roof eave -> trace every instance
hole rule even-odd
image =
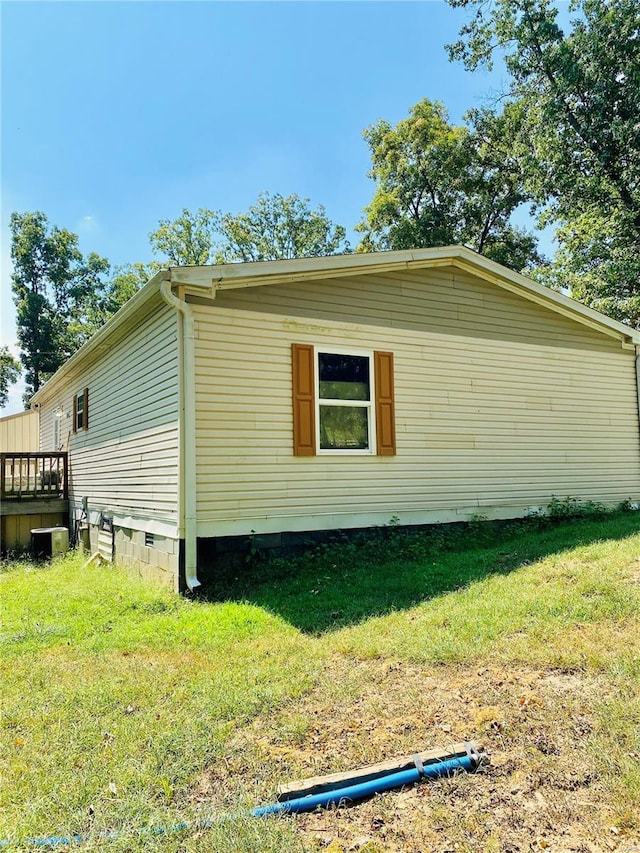
[[[100,349],[114,330],[132,318],[148,304],[157,294],[161,282],[170,278],[169,270],[163,269],[158,272],[101,327],[69,358],[31,398],[31,404],[40,404],[46,399],[62,380],[69,376],[78,364]]]
[[[452,266],[481,277],[486,280],[608,335],[617,337],[629,344],[640,345],[640,330],[636,330],[505,267],[463,246],[452,246],[363,254],[338,255],[326,257],[189,267],[174,267],[170,269],[172,283],[201,288],[208,287],[212,297],[219,290],[253,287],[292,282],[313,281],[329,275],[333,278],[363,273],[377,274],[403,269],[419,269]]]
[[[364,273],[381,273],[402,269],[415,269],[452,266],[473,274],[606,334],[621,338],[623,344],[640,346],[640,330],[633,329],[476,253],[462,245],[377,253],[338,255],[326,257],[203,266],[173,267],[159,271],[73,355],[69,358],[32,398],[32,403],[40,404],[84,360],[99,351],[113,331],[136,315],[158,293],[162,280],[208,292],[213,297],[217,290],[259,286],[296,281],[311,281],[329,276],[338,277]]]
[[[419,266],[429,262],[434,266],[441,262],[446,265],[450,259],[465,253],[474,254],[461,246],[448,246],[422,249],[367,253],[357,253],[316,257],[241,263],[218,264],[205,266],[172,267],[170,271],[172,283],[203,287],[205,284],[215,290],[257,286],[293,280],[311,280],[325,277],[328,273],[333,277],[341,275],[350,275],[359,272],[376,272],[413,265]]]
[[[640,345],[640,330],[636,330],[558,292],[550,289],[522,275],[479,255],[473,255],[469,264],[465,259],[457,259],[453,265],[472,274],[481,275],[482,278],[540,304],[563,315],[610,335],[614,335],[633,345]]]

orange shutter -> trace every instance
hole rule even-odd
[[[394,387],[393,366],[393,353],[376,351],[374,355],[375,375],[375,393],[377,452],[378,455],[396,455]]]
[[[89,423],[88,418],[89,389],[85,388],[83,393],[83,429],[87,431]]]
[[[314,366],[314,348],[310,345],[292,344],[293,411],[293,419],[294,455],[301,456],[312,456],[316,454],[315,426],[315,389]]]
[[[74,395],[73,400],[73,432],[76,433],[77,431],[77,423],[78,403],[78,399],[77,395]]]

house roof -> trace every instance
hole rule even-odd
[[[172,267],[160,271],[73,355],[33,397],[31,402],[40,403],[47,395],[47,391],[91,354],[95,355],[108,346],[107,342],[113,333],[135,320],[158,298],[161,281],[167,281],[215,298],[216,291],[238,288],[257,287],[272,284],[301,282],[371,273],[451,267],[464,271],[608,335],[619,338],[623,345],[640,345],[640,332],[557,292],[549,289],[463,246],[453,246],[433,248],[258,262]]]

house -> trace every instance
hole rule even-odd
[[[70,515],[76,530],[89,536],[92,550],[174,588],[195,588],[214,573],[216,562],[255,535],[265,543],[288,545],[313,532],[388,524],[392,517],[407,525],[485,518],[515,518],[547,506],[552,495],[613,504],[640,497],[640,439],[638,393],[639,333],[460,246],[417,250],[241,264],[173,268],[159,272],[38,391],[31,404],[39,410],[41,449],[68,452]]]
[[[31,410],[0,418],[0,452],[36,452],[40,450],[39,437],[39,419],[37,411]]]

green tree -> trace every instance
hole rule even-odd
[[[182,214],[175,220],[160,220],[158,229],[148,234],[153,252],[163,256],[173,265],[205,265],[215,262],[216,238],[219,220],[219,215],[210,210],[202,208],[195,213],[183,208]]]
[[[310,208],[308,199],[302,199],[294,194],[285,197],[279,194],[262,193],[255,204],[250,207],[247,212],[235,215],[225,214],[219,216],[219,229],[222,239],[217,259],[224,262],[237,261],[258,261],[330,255],[350,251],[344,227],[333,224],[326,214],[325,208],[321,205],[315,210]]]
[[[137,263],[124,265],[116,268],[112,271],[110,279],[100,293],[100,298],[93,303],[89,320],[93,332],[98,329],[146,284],[162,266],[157,261],[146,263]]]
[[[104,303],[108,286],[108,276],[110,272],[109,262],[92,251],[84,260],[80,254],[80,262],[75,279],[69,287],[64,300],[67,327],[66,338],[66,350],[71,354],[90,338],[106,319],[102,317],[101,307]]]
[[[522,118],[516,107],[510,107],[501,117],[482,109],[468,115],[472,126],[454,126],[449,122],[447,111],[441,103],[423,99],[411,109],[408,117],[394,126],[382,119],[367,129],[364,135],[371,151],[372,167],[369,174],[376,183],[373,199],[365,210],[366,218],[357,228],[364,236],[358,250],[399,249],[455,244],[465,244],[476,251],[517,270],[539,262],[535,237],[510,223],[513,213],[527,198],[523,188],[522,169],[510,149],[510,129],[520,124]]]
[[[185,209],[175,221],[161,220],[158,229],[149,235],[153,252],[164,256],[173,265],[197,265],[238,261],[259,261],[311,256],[319,256],[350,251],[344,227],[331,223],[322,204],[315,210],[310,208],[308,199],[302,199],[294,194],[286,197],[276,194],[262,193],[246,213],[234,214],[217,212],[202,208],[195,213]]]
[[[640,326],[640,313],[637,308],[640,294],[640,6],[637,0],[577,0],[571,5],[574,17],[566,31],[559,24],[557,11],[548,0],[498,0],[490,4],[467,0],[448,0],[452,6],[467,8],[475,14],[461,31],[461,39],[449,47],[450,57],[461,59],[470,70],[491,65],[496,55],[503,59],[511,78],[506,96],[518,103],[526,119],[513,142],[526,177],[526,187],[541,211],[541,224],[557,222],[560,249],[553,265],[541,271],[541,276],[569,285],[572,294],[595,307],[605,308],[615,317]]]
[[[109,270],[108,261],[94,253],[84,258],[78,247],[78,236],[65,229],[50,227],[45,213],[36,212],[23,214],[13,213],[9,222],[12,237],[11,254],[13,262],[12,286],[16,308],[17,332],[25,374],[26,389],[25,402],[56,369],[81,345],[92,330],[90,315],[105,285],[104,276]]]
[[[534,270],[532,274],[538,281],[554,289],[567,289],[572,297],[628,325],[640,327],[640,246],[629,241],[633,231],[622,211],[615,215],[605,215],[593,205],[582,212],[577,211],[570,220],[560,224],[556,233],[559,246],[553,262]]]
[[[9,387],[17,381],[21,371],[20,363],[15,359],[6,346],[0,347],[0,408],[4,408],[7,404]]]

